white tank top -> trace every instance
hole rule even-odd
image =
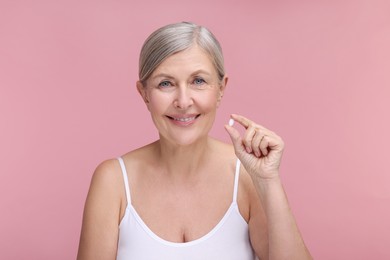
[[[154,259],[165,260],[192,260],[198,259],[205,260],[209,259],[240,260],[253,260],[255,256],[249,240],[248,224],[240,214],[237,203],[237,196],[240,162],[241,161],[237,160],[232,203],[221,220],[210,232],[198,239],[189,242],[181,243],[172,242],[165,240],[158,236],[145,224],[132,205],[126,169],[122,158],[118,158],[122,170],[125,186],[127,201],[127,205],[124,216],[119,225],[119,237],[117,255],[117,260],[150,260]]]

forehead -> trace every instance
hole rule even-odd
[[[210,57],[205,51],[195,44],[194,46],[180,52],[174,54],[165,59],[156,69],[152,74],[152,76],[163,73],[173,75],[184,75],[193,73],[194,71],[203,70],[209,72],[210,74],[217,75],[216,70]]]

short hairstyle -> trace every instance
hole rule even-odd
[[[217,39],[207,28],[188,22],[179,22],[181,23],[170,24],[160,28],[153,32],[145,41],[141,50],[139,61],[139,80],[145,85],[147,80],[158,66],[167,58],[172,55],[188,48],[196,44],[201,48],[209,55],[218,74],[218,77],[221,82],[225,75],[224,62],[222,49]]]

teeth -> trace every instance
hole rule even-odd
[[[183,122],[187,122],[195,119],[195,117],[190,117],[188,118],[173,118],[174,120]]]

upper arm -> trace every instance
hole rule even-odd
[[[115,259],[117,250],[119,217],[121,205],[121,193],[122,189],[118,188],[121,183],[121,175],[117,172],[119,167],[116,160],[108,160],[98,166],[93,175],[91,183],[85,205],[78,256],[77,260],[98,259]]]

